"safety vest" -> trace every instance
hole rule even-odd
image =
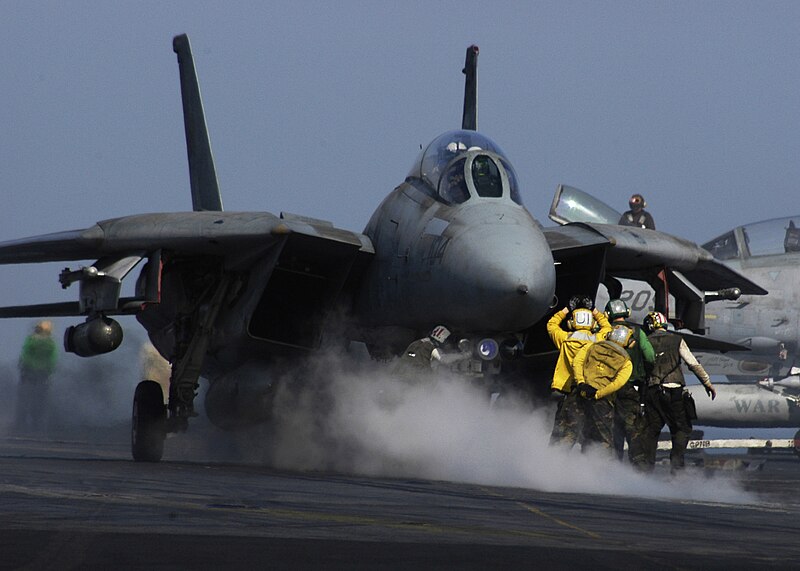
[[[400,369],[406,372],[410,372],[414,371],[421,372],[431,370],[431,358],[435,347],[429,338],[425,337],[414,341],[408,346],[399,361],[399,365]]]
[[[685,382],[681,368],[680,349],[682,338],[678,335],[670,333],[662,329],[658,329],[649,335],[648,338],[653,346],[655,354],[655,360],[652,373],[648,384],[653,385],[669,383],[677,383],[683,386]]]
[[[642,213],[635,217],[634,218],[634,214],[629,212],[630,213],[626,213],[626,218],[630,226],[634,226],[641,227],[645,227],[646,221],[646,216]]]
[[[620,219],[619,224],[625,226],[631,226],[645,228],[655,229],[655,224],[651,215],[647,212],[643,210],[637,214],[630,210],[624,213]]]
[[[583,373],[585,381],[596,389],[600,389],[610,384],[620,370],[630,359],[627,351],[612,341],[603,340],[592,345],[587,354],[583,366]]]
[[[52,338],[48,335],[43,335],[34,333],[30,335],[25,339],[19,361],[20,368],[24,370],[50,374],[54,371],[57,362],[58,352],[56,345]]]

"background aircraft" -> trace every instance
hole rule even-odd
[[[718,398],[712,403],[698,401],[698,416],[708,426],[741,427],[800,427],[800,378],[797,370],[800,335],[800,216],[788,216],[740,226],[706,243],[704,247],[733,268],[768,288],[771,293],[761,299],[746,295],[735,301],[720,301],[709,306],[705,315],[708,335],[749,347],[748,353],[733,352],[722,355],[699,353],[698,357],[710,373],[726,376],[734,382],[727,385],[718,384]]]
[[[736,300],[743,294],[762,296],[768,292],[756,282],[717,259],[704,248],[690,241],[660,231],[616,225],[622,214],[585,192],[570,186],[560,185],[555,193],[548,217],[563,226],[556,229],[545,229],[545,234],[559,236],[566,232],[590,232],[604,236],[609,244],[598,305],[604,304],[609,296],[622,298],[632,308],[632,317],[640,322],[646,313],[657,309],[680,321],[683,328],[699,333],[705,333],[705,304],[711,300],[724,299]]]
[[[798,365],[798,351],[800,347],[800,234],[800,216],[790,216],[740,226],[704,244],[703,248],[733,270],[767,289],[770,295],[752,295],[750,291],[734,292],[700,291],[696,297],[702,296],[706,304],[702,321],[692,320],[694,312],[682,312],[688,305],[681,305],[680,292],[667,289],[673,303],[664,308],[679,328],[686,328],[712,339],[743,347],[747,351],[738,351],[734,348],[726,353],[706,352],[701,341],[694,337],[696,354],[710,374],[723,375],[734,381],[752,381],[767,378],[780,379],[790,375],[791,368]],[[639,320],[659,306],[658,296],[653,288],[640,281],[623,281],[619,296],[629,304],[635,319]]]
[[[708,335],[746,346],[751,350],[745,354],[730,353],[723,359],[706,357],[709,367],[733,380],[751,380],[769,376],[778,379],[789,375],[792,367],[798,365],[798,350],[800,346],[800,227],[800,215],[778,218],[740,226],[706,243],[704,247],[727,265],[767,288],[771,293],[763,298],[744,295],[738,300],[727,300],[712,304],[706,309],[706,327]]]
[[[394,355],[438,323],[446,323],[458,337],[471,340],[477,369],[497,372],[508,358],[552,353],[550,343],[542,344],[541,320],[573,293],[593,292],[615,258],[606,256],[614,240],[589,227],[572,226],[544,231],[521,203],[516,174],[502,149],[477,131],[477,46],[468,47],[462,129],[444,133],[423,149],[405,180],[382,201],[362,233],[338,229],[327,221],[285,213],[223,212],[195,69],[187,36],[174,38],[180,72],[192,196],[193,212],[133,215],[102,221],[92,227],[0,243],[0,264],[97,259],[92,265],[60,273],[62,287],[78,284],[78,301],[0,309],[1,317],[84,316],[86,321],[66,330],[65,349],[83,357],[114,351],[122,340],[122,327],[110,316],[135,315],[160,353],[172,362],[169,403],[165,409],[158,384],[146,379],[136,387],[132,424],[132,449],[135,460],[159,461],[166,432],[185,430],[194,413],[194,399],[201,374],[210,381],[205,410],[216,425],[227,428],[268,420],[279,374],[302,366],[311,352],[329,345],[340,347],[353,340],[365,342],[374,358]],[[731,285],[759,293],[758,287],[709,260],[701,261]],[[121,297],[121,282],[141,263],[133,297]],[[652,266],[651,252],[632,243],[626,251]]]
[[[706,399],[702,385],[693,385],[688,388],[695,398],[699,422],[706,426],[734,428],[800,428],[800,377],[794,375],[780,380],[766,379],[753,383],[716,383],[717,396],[715,400]]]
[[[653,287],[662,287],[663,281],[646,275],[631,275],[610,287],[619,287],[617,295],[631,307],[633,320],[641,322],[646,313],[657,309],[671,316],[710,375],[725,375],[732,383],[717,383],[717,398],[713,401],[705,397],[702,387],[692,386],[688,389],[695,394],[699,420],[705,426],[767,428],[800,427],[800,381],[797,376],[798,351],[800,339],[800,216],[790,216],[739,226],[704,244],[701,249],[755,283],[765,286],[769,291],[768,295],[752,295],[751,291],[710,291],[702,287],[696,291],[688,290],[689,300],[681,298],[688,292],[679,281],[667,283],[660,299]],[[580,191],[563,186],[556,195],[551,216],[554,220],[599,220],[604,223],[619,219],[620,213]],[[602,287],[598,303],[604,303],[610,294]],[[705,335],[691,335],[686,329]]]

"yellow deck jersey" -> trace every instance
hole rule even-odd
[[[632,363],[626,350],[612,341],[603,340],[583,348],[575,357],[574,364],[575,378],[577,382],[585,382],[598,390],[594,398],[599,399],[611,395],[623,386],[628,381],[633,369]]]

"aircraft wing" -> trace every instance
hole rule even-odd
[[[610,246],[612,243],[609,239],[587,224],[570,224],[565,226],[549,228],[543,228],[543,232],[556,261],[561,257],[585,248]]]
[[[641,228],[595,223],[584,223],[583,225],[591,228],[608,240],[611,246],[608,250],[606,262],[606,270],[616,277],[645,280],[665,267],[680,272],[700,290],[713,291],[728,288],[739,288],[743,294],[756,295],[766,295],[766,290],[713,257],[710,253],[693,242],[662,232]]]
[[[549,217],[563,228],[577,225],[591,229],[608,241],[609,245],[606,257],[606,272],[615,277],[649,281],[665,267],[680,273],[699,290],[710,291],[737,288],[744,294],[765,295],[766,290],[714,258],[710,253],[693,242],[659,231],[618,225],[621,214],[593,196],[579,189],[565,185],[559,185],[552,201]]]
[[[561,272],[557,275],[568,274],[574,291],[591,283],[604,283],[610,295],[619,296],[623,292],[619,279],[630,279],[645,282],[656,292],[656,307],[666,312],[669,295],[676,299],[675,315],[685,326],[699,332],[705,327],[704,320],[705,303],[719,299],[737,299],[741,294],[762,295],[768,293],[765,289],[713,257],[711,253],[692,242],[663,232],[642,228],[617,225],[622,215],[598,199],[574,187],[559,185],[550,208],[549,217],[561,226],[544,230],[557,264],[565,263],[559,258],[566,257],[575,260],[570,269]],[[596,262],[589,271],[579,271],[579,267],[595,256],[590,251],[603,243],[603,258],[598,268]],[[587,279],[599,274],[599,281],[591,282]],[[581,258],[578,253],[582,248],[585,253]]]
[[[118,284],[142,259],[163,252],[184,256],[215,257],[231,270],[246,266],[269,249],[291,242],[294,252],[311,252],[345,268],[360,267],[374,254],[372,243],[365,235],[335,228],[330,222],[283,213],[279,217],[267,212],[244,212],[198,211],[196,212],[144,214],[101,221],[89,228],[42,235],[0,243],[0,264],[33,263],[98,259],[91,267],[95,273]],[[70,302],[0,308],[0,317],[31,317],[84,314],[85,303]],[[135,298],[119,298],[118,292],[111,305],[102,308],[107,314],[124,313],[140,305]],[[65,270],[61,277],[63,287],[87,277],[82,272]]]
[[[749,352],[749,348],[743,345],[732,343],[711,338],[704,335],[698,335],[686,330],[680,330],[676,332],[683,338],[690,350],[694,352],[700,351],[703,352],[716,352],[721,353],[742,351]]]
[[[766,290],[716,259],[707,251],[692,242],[661,232],[645,229],[597,223],[570,223],[562,226],[543,229],[556,261],[582,249],[606,247],[605,271],[615,277],[648,281],[665,267],[674,272],[679,272],[697,288],[706,291],[715,291],[728,288],[739,288],[743,294],[764,295]]]
[[[269,213],[187,212],[183,213],[143,214],[101,221],[90,228],[42,235],[0,243],[0,264],[32,263],[91,259],[127,253],[167,249],[187,254],[226,255],[242,255],[242,249],[265,249],[283,235],[298,234],[351,246],[369,254],[373,253],[371,242],[365,235],[334,228],[330,223],[291,215],[281,218]]]

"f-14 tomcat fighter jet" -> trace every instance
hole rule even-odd
[[[102,221],[89,228],[32,237],[0,244],[0,264],[96,259],[91,265],[64,270],[59,278],[63,288],[78,283],[78,302],[0,308],[0,317],[81,316],[86,319],[65,332],[65,350],[87,357],[115,350],[122,341],[122,327],[110,316],[135,315],[160,353],[172,364],[168,404],[164,405],[160,385],[144,379],[135,390],[132,423],[132,454],[136,461],[160,461],[165,434],[187,429],[201,375],[210,382],[204,407],[213,423],[225,428],[269,419],[271,384],[253,384],[239,371],[254,365],[265,371],[297,367],[330,336],[365,342],[372,356],[396,355],[412,340],[423,336],[436,324],[446,324],[458,337],[473,341],[476,362],[497,371],[503,360],[523,354],[527,336],[555,305],[555,296],[595,290],[602,274],[606,238],[566,232],[561,244],[550,246],[538,223],[522,205],[515,169],[497,144],[477,132],[477,47],[469,46],[464,70],[466,81],[462,128],[441,135],[423,149],[405,180],[383,200],[361,233],[335,228],[330,222],[284,213],[223,211],[195,68],[187,35],[174,37],[180,73],[193,207],[192,212],[133,215]],[[134,297],[121,297],[121,282],[140,263]],[[564,266],[571,269],[556,286],[558,254],[565,251]]]

